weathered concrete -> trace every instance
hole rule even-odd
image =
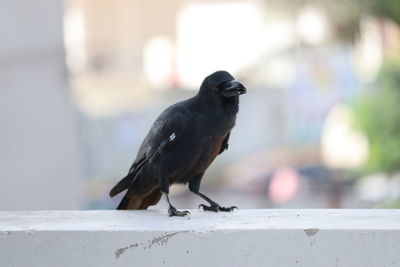
[[[400,266],[400,210],[241,210],[230,213],[213,213],[191,210],[192,216],[185,218],[174,217],[169,219],[166,211],[149,210],[147,211],[54,211],[0,212],[0,266],[187,266],[359,266]]]

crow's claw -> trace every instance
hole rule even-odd
[[[204,211],[212,211],[216,212],[221,211],[226,212],[230,212],[235,209],[239,209],[235,206],[227,207],[222,207],[217,205],[213,205],[207,206],[203,204],[201,204],[197,207],[200,208],[198,209],[203,208]]]
[[[198,209],[203,208],[204,211],[211,211],[218,212],[218,210],[219,206],[215,205],[207,206],[203,204],[201,204],[197,207],[200,208]]]
[[[170,217],[175,216],[182,216],[180,217],[187,216],[189,213],[190,215],[190,212],[186,210],[180,211],[175,208],[170,208],[168,212],[169,212],[169,215]]]
[[[233,211],[235,209],[239,209],[235,206],[230,206],[232,207],[219,207],[219,209],[220,211],[229,212]]]

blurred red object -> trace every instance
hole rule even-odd
[[[299,180],[300,178],[298,172],[290,168],[280,168],[275,171],[270,181],[270,185],[268,189],[269,196],[272,201],[278,203],[282,203],[286,202],[292,198],[293,198],[296,193],[299,189]]]

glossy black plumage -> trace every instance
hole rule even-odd
[[[136,158],[127,175],[110,192],[111,198],[124,190],[128,190],[117,209],[144,209],[158,202],[163,193],[168,201],[170,216],[181,216],[186,215],[188,211],[178,211],[171,204],[168,197],[169,186],[174,183],[189,183],[189,188],[193,193],[197,194],[208,202],[210,206],[201,205],[204,210],[221,211],[231,211],[234,207],[224,208],[199,192],[200,182],[204,173],[216,156],[228,148],[228,144],[230,133],[235,124],[239,101],[239,95],[245,93],[246,89],[228,73],[224,71],[218,71],[205,78],[197,95],[181,102],[174,104],[161,113],[152,126],[149,132],[143,141]]]

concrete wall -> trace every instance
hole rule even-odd
[[[168,217],[166,211],[149,210],[145,211],[49,211],[27,212],[0,212],[0,266],[191,266],[298,266],[317,267],[342,266],[346,267],[391,266],[400,266],[400,210],[240,210],[229,213],[214,213],[192,210],[190,217]]]
[[[79,208],[79,172],[78,168],[76,135],[72,108],[70,104],[67,80],[67,73],[65,68],[62,26],[63,12],[62,0],[36,0],[34,1],[0,1],[0,210],[25,209],[52,209]]]

